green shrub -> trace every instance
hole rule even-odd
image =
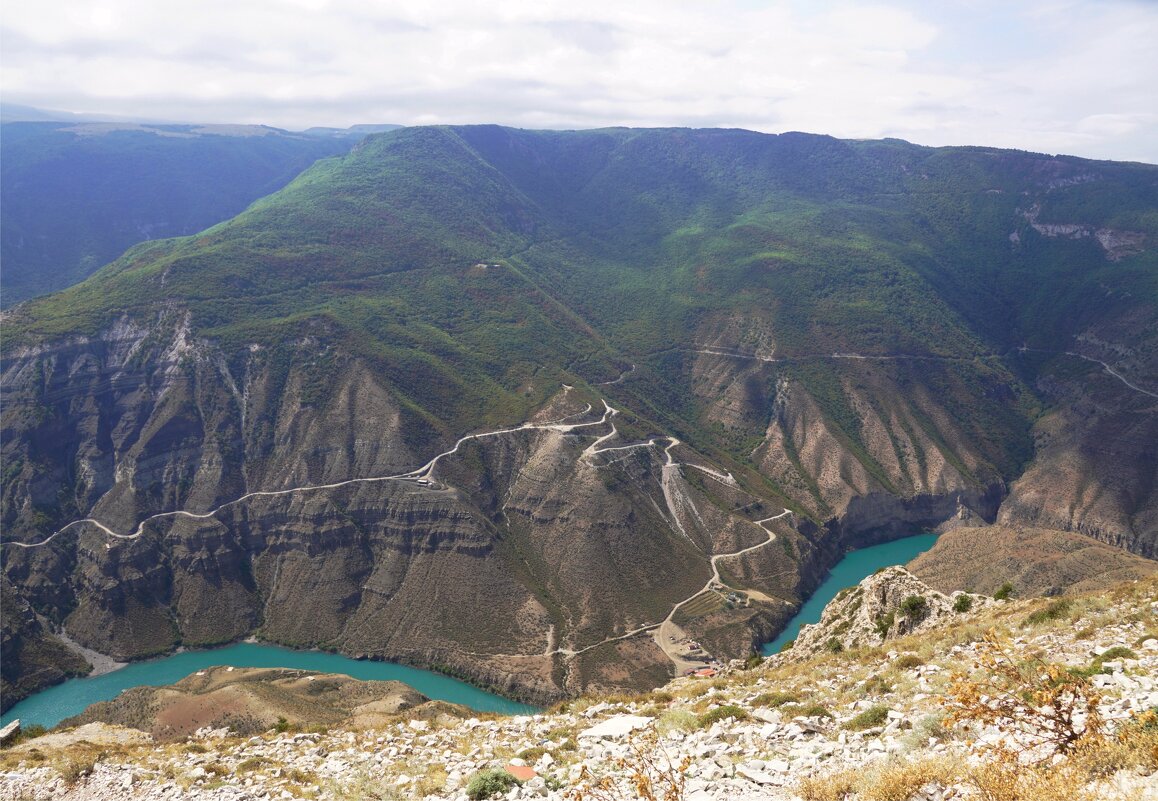
[[[883,640],[886,637],[891,629],[895,621],[895,616],[893,612],[890,612],[886,615],[878,615],[874,622],[876,631]]]
[[[1136,659],[1138,655],[1131,649],[1124,646],[1115,646],[1098,655],[1091,664],[1085,667],[1068,667],[1067,671],[1070,675],[1080,678],[1089,678],[1095,675],[1112,672],[1104,666],[1105,662],[1123,658]]]
[[[770,693],[764,693],[756,697],[752,703],[756,706],[764,706],[774,708],[782,706],[789,703],[794,703],[799,700],[797,696],[791,693],[775,692]]]
[[[244,760],[234,768],[234,773],[244,773],[258,770],[265,765],[271,764],[268,758],[260,757],[252,757]]]
[[[762,664],[764,660],[764,657],[758,653],[754,652],[745,660],[744,667],[745,670],[750,670]]]
[[[1039,625],[1048,621],[1058,620],[1069,613],[1072,607],[1072,601],[1068,599],[1060,599],[1053,601],[1044,608],[1036,610],[1027,616],[1023,622],[1022,626],[1028,626]]]
[[[906,617],[912,620],[917,620],[925,616],[928,610],[928,602],[923,596],[915,595],[911,595],[904,599],[900,605],[900,609]]]
[[[707,712],[701,715],[698,720],[700,728],[708,728],[715,722],[726,719],[733,719],[739,721],[747,720],[748,716],[748,712],[739,706],[731,705],[723,705]]]
[[[674,731],[691,731],[699,727],[699,718],[693,713],[683,709],[671,709],[662,714],[657,720],[655,725],[658,732],[665,735]]]
[[[889,707],[882,705],[875,705],[863,711],[850,720],[845,723],[842,728],[852,731],[861,731],[879,726],[884,725],[888,719]]]
[[[833,717],[827,708],[820,704],[801,705],[795,704],[784,705],[782,710],[785,714],[791,717],[825,717],[829,718]]]
[[[840,653],[843,649],[843,645],[836,637],[832,637],[826,642],[825,647],[830,653]]]
[[[993,597],[997,600],[1007,600],[1013,595],[1013,585],[1007,581],[1000,586],[999,589],[995,592]]]
[[[897,669],[911,669],[925,664],[925,660],[916,654],[911,653],[907,653],[901,655],[891,663],[891,666]]]
[[[957,613],[965,613],[971,610],[973,605],[973,601],[972,597],[966,594],[961,594],[956,597],[953,606],[953,611]]]
[[[506,793],[511,788],[522,783],[506,770],[499,768],[489,768],[472,775],[466,789],[466,794],[473,801],[477,801]]]
[[[1116,646],[1107,650],[1098,656],[1097,661],[1103,662],[1121,659],[1138,659],[1137,654],[1130,648],[1123,646]]]
[[[795,643],[795,639],[786,641],[780,648],[779,652],[783,653],[792,649]]]

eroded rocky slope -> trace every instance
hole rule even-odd
[[[718,131],[530,132],[484,127],[410,129],[369,138],[346,158],[325,162],[235,219],[192,237],[143,245],[76,288],[6,312],[3,363],[3,556],[6,581],[47,630],[62,626],[78,643],[123,659],[254,635],[287,645],[328,647],[444,669],[526,699],[545,701],[593,689],[655,687],[674,673],[658,630],[675,624],[726,660],[771,637],[845,549],[929,528],[1020,521],[1078,532],[1143,555],[1154,555],[1157,361],[1153,221],[1140,211],[1158,191],[1152,168],[1003,152]],[[5,686],[4,705],[24,691]]]
[[[1049,596],[1098,590],[1129,580],[1146,577],[1158,568],[1157,563],[1075,533],[1021,526],[995,526],[953,530],[941,536],[934,547],[911,562],[907,567],[924,582],[943,593],[962,591],[992,595],[1007,583],[1017,597]]]

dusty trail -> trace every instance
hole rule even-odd
[[[1017,348],[1019,352],[1033,352],[1049,354],[1066,355],[1084,360],[1099,365],[1108,373],[1129,388],[1140,393],[1158,399],[1158,393],[1143,388],[1133,383],[1112,368],[1104,361],[1073,351],[1055,351],[1024,347]]]
[[[702,346],[704,347],[687,349],[688,352],[699,353],[769,363],[787,363],[826,359],[847,360],[882,361],[937,361],[950,362],[971,361],[974,357],[957,357],[913,354],[877,355],[868,355],[846,352],[807,354],[785,357],[762,356],[714,346]]]
[[[636,364],[633,363],[628,370],[621,373],[616,379],[595,384],[594,386],[607,386],[619,384],[629,375],[636,371]]]
[[[866,355],[851,353],[814,354],[790,357],[769,357],[743,353],[713,346],[708,346],[701,348],[688,349],[690,352],[771,363],[782,363],[821,359],[858,360],[863,361],[901,361],[905,360],[953,362],[968,361],[974,357],[956,357],[925,355]],[[1113,369],[1110,365],[1103,361],[1074,351],[1058,351],[1024,347],[1016,349],[1020,352],[1035,352],[1059,355],[1067,355],[1100,365],[1105,371],[1132,390],[1158,399],[1158,393],[1138,386]]]
[[[703,666],[701,662],[687,660],[680,654],[678,644],[687,637],[682,629],[674,622],[674,618],[680,607],[717,585],[722,585],[719,569],[719,562],[724,559],[732,558],[764,547],[775,541],[776,535],[766,524],[792,514],[786,507],[780,514],[753,522],[763,528],[768,536],[764,542],[736,551],[712,556],[710,560],[712,574],[705,585],[683,600],[675,604],[668,616],[656,626],[653,638],[656,644],[674,664],[678,676],[690,669]],[[760,592],[762,599],[769,597]]]

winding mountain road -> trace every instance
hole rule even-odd
[[[790,357],[772,357],[749,354],[714,346],[703,346],[699,348],[686,349],[690,352],[769,363],[785,363],[819,359],[853,360],[862,361],[931,361],[952,362],[968,361],[975,357],[956,357],[925,355],[866,355],[850,353],[812,354]],[[1033,348],[1023,346],[1016,349],[1020,352],[1034,352],[1075,357],[1099,365],[1108,373],[1129,388],[1137,392],[1158,399],[1158,393],[1144,388],[1132,382],[1116,371],[1104,361],[1073,351],[1062,351]]]
[[[132,540],[140,537],[150,523],[162,519],[180,517],[196,520],[210,519],[230,507],[255,499],[337,489],[357,484],[393,481],[416,481],[428,478],[440,460],[456,453],[467,442],[530,430],[546,430],[569,433],[610,423],[610,432],[598,435],[579,457],[589,462],[600,454],[658,447],[661,441],[666,441],[660,482],[673,530],[692,542],[680,519],[680,511],[686,506],[698,520],[699,514],[692,499],[680,492],[675,480],[682,466],[691,467],[724,484],[738,486],[733,476],[702,465],[676,461],[671,451],[682,443],[678,438],[667,436],[619,446],[600,446],[620,436],[613,419],[620,411],[603,400],[603,413],[598,420],[575,423],[565,421],[593,412],[589,403],[586,409],[546,423],[527,423],[517,426],[465,435],[457,440],[451,448],[439,453],[417,469],[388,475],[348,479],[330,483],[305,485],[284,489],[249,492],[205,512],[178,510],[156,513],[141,520],[130,534],[119,533],[97,519],[88,517],[72,521],[39,542],[25,543],[9,540],[0,544],[26,549],[45,546],[72,527],[89,524],[113,539]],[[719,562],[765,547],[776,539],[775,533],[765,525],[792,513],[786,509],[778,515],[752,522],[764,529],[768,536],[764,541],[733,552],[712,555],[709,560],[712,570],[711,577],[701,589],[675,604],[666,618],[658,623],[648,624],[578,649],[554,646],[555,634],[553,627],[548,639],[548,650],[540,654],[505,655],[513,658],[560,655],[569,659],[612,642],[628,639],[652,630],[658,645],[680,672],[698,664],[683,659],[672,645],[672,637],[682,641],[683,633],[673,622],[674,615],[688,601],[722,583],[719,572]],[[634,370],[624,372],[616,382]],[[564,386],[565,393],[573,388]]]
[[[418,469],[402,473],[380,476],[349,479],[332,483],[307,485],[279,490],[256,491],[245,494],[202,513],[179,510],[157,513],[141,520],[131,534],[122,534],[114,531],[96,518],[83,518],[68,523],[40,542],[28,543],[6,540],[0,544],[24,548],[34,548],[46,545],[59,535],[77,525],[90,524],[116,539],[129,540],[138,538],[151,521],[175,517],[183,517],[196,520],[210,519],[225,509],[255,498],[273,497],[341,488],[360,483],[415,480],[427,478],[439,460],[456,453],[465,442],[529,430],[550,430],[567,433],[583,428],[601,425],[607,422],[617,411],[605,403],[605,411],[600,420],[583,423],[565,424],[564,421],[591,411],[590,403],[585,411],[572,414],[558,420],[540,424],[528,423],[515,427],[467,435],[459,439],[452,448],[438,454]]]

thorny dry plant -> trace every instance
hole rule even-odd
[[[979,644],[973,675],[956,675],[949,684],[947,725],[965,722],[993,725],[1008,738],[999,748],[1006,750],[1017,750],[1031,761],[1040,762],[1050,759],[1056,754],[1068,754],[1081,744],[1104,737],[1105,725],[1098,709],[1102,697],[1087,677],[1071,671],[1062,665],[1049,664],[1037,658],[1023,661],[1016,659],[1008,642],[991,630]]]
[[[659,734],[652,726],[639,735],[633,736],[628,740],[628,753],[614,761],[614,772],[596,777],[584,765],[577,785],[567,792],[568,801],[671,801],[683,801],[686,784],[686,772],[692,760],[688,755],[677,761],[668,756],[659,745]]]

